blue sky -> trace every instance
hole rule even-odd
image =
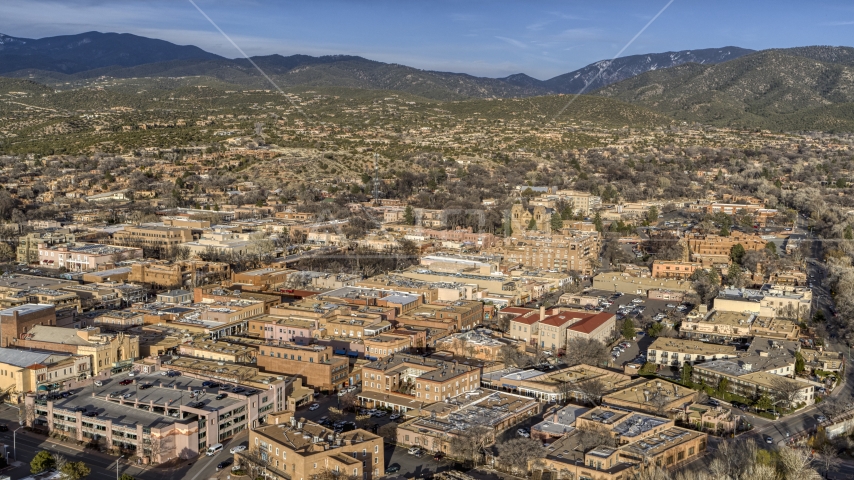
[[[484,76],[499,77],[521,72],[543,80],[616,55],[667,2],[667,0],[536,1],[474,0],[447,1],[441,0],[360,0],[336,1],[196,0],[200,7],[249,55],[277,54],[348,54],[425,69],[461,72]],[[624,51],[623,55],[725,46],[730,45],[756,49],[810,45],[854,45],[854,1],[677,0]],[[240,55],[186,0],[3,0],[0,4],[0,34],[34,38],[95,30],[132,33],[200,47],[230,58]]]

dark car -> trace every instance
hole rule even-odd
[[[444,453],[442,452],[437,452],[434,456],[434,460],[439,461],[443,459],[444,455]]]
[[[210,388],[217,388],[221,385],[219,383],[215,382],[209,382],[211,383],[207,386]]]
[[[84,413],[85,416],[90,417],[94,417],[98,416],[98,412],[94,411],[91,411]]]
[[[9,430],[7,425],[3,424],[0,424],[0,432],[5,432]]]
[[[120,385],[128,385],[133,383],[133,380],[131,379],[126,379],[119,382]]]
[[[238,386],[233,389],[232,392],[237,393],[239,393],[245,391],[246,389],[242,387]]]
[[[211,387],[213,382],[209,381],[205,381],[202,383],[202,387]]]
[[[217,400],[221,400],[227,397],[227,394],[221,393],[214,398]]]
[[[385,469],[386,473],[394,473],[399,471],[400,470],[400,466],[396,464],[392,465],[391,465]]]
[[[150,384],[142,384],[137,388],[142,389],[147,389],[152,387],[154,385]]]
[[[233,459],[226,459],[218,464],[217,466],[217,470],[220,470],[232,464],[233,463]]]

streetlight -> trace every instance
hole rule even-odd
[[[13,431],[13,455],[15,459],[15,461],[17,461],[16,448],[16,435],[17,431],[25,427],[22,426],[17,429]]]
[[[119,463],[122,458],[124,458],[124,455],[121,455],[116,461],[116,479],[119,480]]]

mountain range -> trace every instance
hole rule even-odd
[[[251,57],[254,62],[283,87],[298,86],[335,86],[399,90],[441,100],[470,98],[515,97],[555,94],[573,94],[596,89],[650,70],[668,68],[686,63],[713,64],[743,56],[754,51],[736,47],[719,48],[630,56],[597,62],[577,70],[546,80],[539,80],[521,73],[502,78],[488,78],[456,73],[422,70],[406,66],[375,61],[356,56],[339,55],[316,57],[304,55],[272,55]],[[267,81],[246,59],[228,59],[205,51],[195,46],[180,46],[165,41],[128,34],[89,32],[80,34],[35,39],[17,38],[0,34],[0,76],[25,77],[44,82],[74,80],[106,76],[122,78],[161,76],[209,76],[227,82],[260,86]]]
[[[680,121],[695,121],[714,125],[785,130],[854,130],[854,47],[814,46],[756,51],[737,47],[728,47],[636,55],[604,60],[543,81],[521,73],[501,78],[489,78],[457,73],[424,70],[352,56],[271,55],[251,57],[254,62],[281,87],[341,87],[400,91],[434,100],[464,100],[476,98],[510,98],[583,93],[629,103]],[[106,76],[120,78],[159,77],[200,77],[248,87],[270,89],[269,83],[247,59],[229,59],[192,46],[180,46],[165,41],[128,34],[89,32],[83,34],[31,39],[0,35],[0,75],[53,85]]]

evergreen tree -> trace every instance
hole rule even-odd
[[[769,251],[770,254],[775,257],[777,256],[777,248],[775,243],[773,242],[767,242],[764,248]]]
[[[551,229],[554,231],[560,230],[563,226],[563,220],[560,215],[554,213],[551,217],[550,221]]]
[[[537,226],[535,219],[532,217],[529,222],[527,228],[527,230],[534,230],[538,227]]]
[[[626,318],[623,323],[621,330],[622,335],[625,339],[630,340],[634,338],[636,334],[635,326],[633,321],[629,318]]]
[[[745,256],[746,252],[743,246],[739,243],[731,248],[730,256],[731,260],[735,263],[741,264],[744,256]]]
[[[30,464],[31,468],[31,473],[35,474],[43,472],[52,469],[55,465],[55,461],[51,453],[45,450],[42,450],[37,453],[35,457],[31,460]]]
[[[414,225],[415,223],[415,219],[414,212],[411,206],[409,205],[408,204],[404,212],[404,223],[408,225]]]
[[[795,358],[796,356],[795,370],[797,374],[803,373],[805,370],[805,360],[801,353],[796,351]]]
[[[685,361],[681,374],[681,378],[683,385],[691,385],[692,379],[693,368],[691,364]]]
[[[602,233],[604,228],[601,216],[599,212],[596,212],[593,221],[595,227],[598,232]]]

